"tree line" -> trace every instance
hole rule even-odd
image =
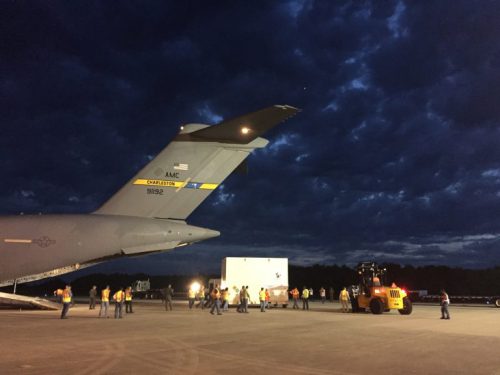
[[[454,268],[443,266],[418,266],[391,264],[382,264],[381,266],[387,268],[387,281],[390,285],[393,281],[399,286],[409,290],[427,290],[429,294],[438,294],[440,289],[445,288],[450,295],[466,295],[485,296],[500,295],[500,266],[487,269],[476,269]],[[79,277],[70,282],[75,295],[86,295],[91,287],[95,285],[100,289],[109,284],[112,290],[132,285],[134,281],[150,279],[151,289],[161,289],[171,284],[177,293],[185,293],[192,282],[196,280],[207,285],[210,278],[221,277],[217,275],[148,275],[143,273],[129,274],[116,273],[114,274],[91,274]],[[307,267],[294,265],[289,265],[289,286],[300,288],[304,287],[313,288],[316,297],[320,288],[324,287],[328,291],[332,287],[337,295],[342,287],[357,284],[357,273],[355,268],[335,265],[315,265]],[[49,295],[55,290],[64,286],[67,281],[63,278],[53,278],[40,281],[18,285],[17,294],[35,295],[40,296]],[[12,286],[0,289],[5,292],[12,292]]]

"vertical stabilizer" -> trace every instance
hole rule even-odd
[[[178,219],[184,220],[223,182],[225,178],[237,168],[255,148],[265,147],[268,141],[260,137],[264,132],[297,113],[298,109],[288,106],[273,106],[232,119],[213,126],[194,124],[186,125],[173,141],[95,213],[105,214]]]

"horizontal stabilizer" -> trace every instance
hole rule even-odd
[[[238,144],[247,144],[260,136],[280,123],[291,117],[297,113],[299,109],[286,105],[275,105],[258,111],[246,114],[194,132],[189,134],[191,137],[220,142],[226,142]]]

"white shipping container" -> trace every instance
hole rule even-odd
[[[221,271],[221,289],[229,288],[229,300],[230,304],[239,304],[239,293],[242,286],[249,286],[248,290],[250,295],[250,304],[259,304],[259,292],[262,287],[268,289],[270,294],[270,305],[288,305],[288,258],[257,258],[227,257],[222,260]]]

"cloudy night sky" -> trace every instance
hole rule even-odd
[[[232,175],[197,209],[187,222],[221,231],[221,237],[168,253],[118,261],[95,267],[92,271],[148,272],[152,274],[214,272],[224,256],[288,257],[293,264],[354,264],[362,259],[418,265],[433,264],[479,268],[500,265],[500,5],[493,1],[198,1],[94,1],[0,1],[0,209],[2,214],[35,213],[85,213],[94,211],[172,140],[182,124],[193,122],[211,124],[274,104],[289,104],[303,111],[266,134],[269,146],[250,155],[248,175]]]

